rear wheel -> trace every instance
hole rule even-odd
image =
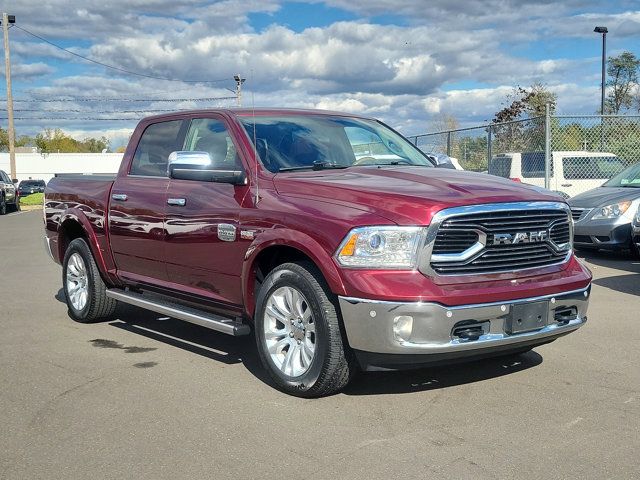
[[[63,265],[63,287],[70,316],[78,322],[87,323],[107,319],[114,313],[117,302],[106,296],[106,286],[100,275],[99,271],[91,252],[84,239],[78,238],[71,242],[65,254]]]
[[[309,262],[283,264],[268,274],[259,291],[255,319],[255,332],[258,351],[263,365],[279,388],[286,393],[302,397],[319,397],[336,393],[347,385],[356,368],[355,360],[342,335],[334,296],[328,288],[320,272]]]

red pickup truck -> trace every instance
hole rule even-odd
[[[63,266],[63,284],[70,315],[80,323],[108,318],[121,301],[232,335],[254,334],[262,363],[280,389],[297,396],[314,397],[338,392],[358,369],[391,369],[523,352],[575,330],[585,323],[592,275],[572,254],[572,221],[569,206],[552,193],[485,174],[435,168],[430,159],[398,133],[376,120],[341,113],[279,109],[257,110],[219,110],[182,112],[146,118],[136,127],[116,177],[86,176],[53,178],[45,192],[46,245],[53,259]]]

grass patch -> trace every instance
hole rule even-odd
[[[35,193],[20,198],[20,204],[24,206],[42,205],[43,203],[44,198],[44,194],[42,193]]]

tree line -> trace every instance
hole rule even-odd
[[[40,153],[56,153],[60,152],[69,153],[99,153],[105,150],[109,150],[110,144],[109,140],[104,136],[99,138],[87,137],[82,140],[78,140],[73,138],[58,128],[54,129],[46,129],[34,136],[23,135],[15,138],[15,147],[36,147]],[[7,130],[0,127],[0,151],[4,152],[8,151],[9,145],[9,138]]]

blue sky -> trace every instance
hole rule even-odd
[[[156,110],[234,105],[232,100],[196,100],[229,96],[235,72],[247,77],[244,99],[257,105],[338,109],[378,117],[408,134],[437,130],[445,117],[454,117],[463,127],[492,119],[513,86],[541,82],[557,94],[560,113],[595,113],[599,100],[601,37],[593,32],[594,25],[608,26],[608,54],[629,50],[640,56],[640,3],[636,0],[609,1],[567,0],[560,2],[524,0],[412,0],[338,0],[292,1],[270,0],[112,0],[51,0],[45,3],[24,0],[11,6],[20,27],[81,55],[135,72],[177,79],[227,79],[223,82],[193,84],[150,79],[126,74],[89,63],[57,49],[14,27],[11,31],[14,91],[15,103],[18,133],[32,134],[46,127],[60,127],[76,136],[107,135],[115,145],[123,143],[139,118]],[[177,98],[195,99],[183,102],[151,101]],[[132,102],[143,97],[148,102]]]

